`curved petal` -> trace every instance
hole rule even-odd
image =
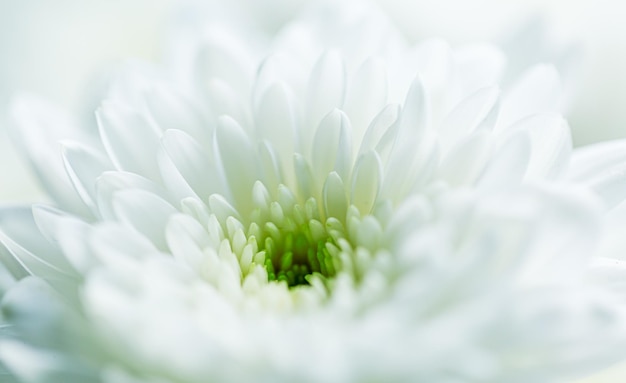
[[[208,197],[214,193],[224,193],[224,187],[219,183],[219,171],[214,158],[193,138],[185,132],[171,129],[165,132],[161,140],[163,149],[159,156],[159,164],[162,176],[166,186],[174,194],[176,199],[195,196],[204,201],[208,201]]]
[[[544,64],[539,64],[527,70],[513,85],[505,94],[502,104],[501,118],[498,122],[499,128],[506,128],[510,125],[528,116],[541,113],[553,113],[559,111],[561,99],[561,82],[559,74],[553,66]]]
[[[140,113],[122,104],[109,101],[103,104],[96,114],[102,142],[113,164],[120,170],[130,171],[144,176],[155,181],[160,181],[160,175],[156,159],[160,144],[160,131]]]
[[[354,131],[355,146],[360,145],[363,136],[370,123],[379,111],[384,107],[387,102],[387,89],[388,85],[386,68],[383,61],[379,59],[371,58],[363,63],[349,83],[344,110],[349,117]]]
[[[243,212],[247,212],[251,211],[251,198],[254,182],[261,179],[254,148],[249,137],[237,122],[230,117],[222,116],[219,121],[216,136],[217,150],[221,160],[221,165],[223,169],[223,175],[228,182],[229,190],[233,197],[235,204],[239,211]]]
[[[290,182],[294,179],[292,163],[292,155],[296,149],[297,131],[300,117],[295,98],[290,89],[284,83],[276,83],[268,87],[268,88],[261,98],[256,113],[256,129],[258,138],[265,141],[272,143],[283,173],[288,177],[286,182]]]
[[[164,250],[168,248],[165,239],[165,226],[171,215],[177,212],[175,208],[159,196],[144,190],[138,189],[128,189],[115,192],[113,195],[112,205],[114,213],[119,220],[135,229],[151,240],[157,248]]]
[[[352,162],[352,150],[351,127],[350,122],[347,117],[342,111],[335,109],[325,116],[320,123],[316,131],[313,142],[311,160],[311,166],[315,182],[317,187],[321,186],[330,172],[334,170],[344,180],[349,179]]]
[[[10,124],[10,130],[15,140],[22,148],[23,152],[27,154],[36,174],[48,194],[63,208],[78,214],[89,216],[89,211],[74,191],[63,166],[58,140],[70,138],[83,138],[68,117],[45,102],[36,98],[23,95],[13,100],[9,110]]]
[[[12,207],[0,209],[0,242],[6,249],[8,253],[11,257],[3,260],[11,270],[17,272],[19,277],[23,270],[29,274],[41,277],[45,279],[66,279],[73,280],[77,275],[62,253],[41,235],[40,231],[35,221],[30,207]]]
[[[313,129],[318,126],[323,117],[336,108],[340,108],[343,106],[346,87],[346,71],[344,62],[339,53],[331,51],[323,55],[317,62],[312,72],[309,80],[307,100],[307,120],[309,124],[309,129]],[[310,142],[310,138],[313,134],[304,129],[303,133],[302,142]]]
[[[96,198],[96,180],[103,172],[111,170],[114,168],[108,157],[96,150],[77,142],[65,141],[62,144],[62,152],[65,169],[74,188],[84,203],[97,215]]]

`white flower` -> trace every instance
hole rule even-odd
[[[4,208],[0,215],[0,241],[7,249],[0,254],[10,276],[2,307],[6,332],[0,340],[0,358],[11,382],[416,382],[515,382],[564,380],[615,360],[625,339],[620,306],[602,284],[588,279],[587,265],[601,237],[605,211],[624,197],[613,188],[622,178],[600,159],[601,149],[581,154],[589,168],[570,168],[571,141],[566,122],[553,112],[558,104],[558,74],[549,65],[532,68],[506,92],[494,86],[505,63],[502,54],[487,45],[452,50],[440,40],[409,47],[375,11],[340,13],[330,6],[292,23],[270,45],[256,45],[214,28],[200,39],[193,55],[177,57],[177,67],[164,74],[158,69],[141,67],[117,82],[97,113],[97,130],[78,129],[43,102],[26,98],[15,103],[14,113],[23,144],[57,207]],[[44,135],[64,138],[60,160]],[[608,169],[604,177],[593,177],[600,169]]]

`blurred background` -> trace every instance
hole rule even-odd
[[[442,37],[455,44],[484,40],[505,45],[512,34],[531,19],[545,25],[545,46],[529,40],[530,48],[539,51],[533,60],[549,60],[551,49],[573,44],[581,49],[583,61],[577,69],[573,96],[566,113],[572,127],[576,146],[626,136],[626,76],[622,73],[626,65],[626,9],[623,2],[612,0],[377,0],[378,4],[412,41],[428,37]],[[0,0],[0,110],[4,109],[11,96],[17,91],[26,91],[38,94],[75,114],[81,114],[89,104],[87,93],[99,76],[130,57],[158,61],[172,10],[187,0]],[[8,140],[4,124],[0,124],[0,203],[33,202],[44,198],[26,164]],[[229,0],[227,7],[244,19],[270,32],[276,30],[288,19],[313,0]],[[622,364],[586,382],[620,382],[626,380],[626,367]]]

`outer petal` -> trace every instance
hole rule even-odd
[[[560,107],[561,83],[559,74],[553,66],[543,64],[535,66],[525,72],[506,94],[503,102],[502,109],[501,118],[499,122],[500,126],[504,128],[524,118],[534,114],[543,113],[558,112]]]
[[[76,273],[66,260],[63,254],[42,236],[37,226],[30,208],[13,207],[0,210],[0,242],[8,251],[7,255],[12,257],[3,260],[16,276],[23,276],[23,272],[51,280],[57,280],[61,282],[65,279],[70,280],[76,277]]]
[[[105,102],[96,113],[102,141],[111,160],[117,169],[134,172],[152,180],[159,181],[160,176],[156,159],[160,144],[160,133],[157,128],[140,113],[125,105],[113,102]]]
[[[89,215],[88,209],[73,191],[70,180],[66,174],[60,154],[60,147],[57,142],[62,138],[84,138],[84,134],[80,135],[69,118],[48,104],[36,98],[27,96],[21,96],[13,101],[10,111],[11,128],[14,138],[28,156],[37,176],[50,196],[63,208],[78,214]]]
[[[607,207],[612,207],[622,202],[626,197],[626,140],[619,140],[587,146],[582,148],[576,149],[573,153],[567,175],[568,179],[574,182],[589,185],[604,201]]]

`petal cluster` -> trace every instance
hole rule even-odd
[[[0,215],[1,258],[7,272],[2,318],[8,331],[0,336],[0,365],[15,382],[284,382],[545,381],[568,378],[613,360],[624,340],[623,315],[612,293],[588,277],[588,263],[605,234],[602,229],[606,211],[625,197],[613,188],[622,178],[601,161],[604,151],[591,150],[573,155],[568,125],[559,115],[559,74],[548,64],[530,68],[505,91],[496,86],[506,66],[503,54],[487,44],[453,49],[437,39],[410,46],[375,9],[345,12],[328,4],[291,23],[269,43],[252,42],[219,28],[201,34],[169,68],[139,65],[122,74],[96,113],[95,126],[77,127],[45,103],[28,97],[17,100],[13,109],[17,135],[56,205],[4,209]],[[62,155],[41,133],[60,141]],[[603,177],[593,169],[608,169]]]

